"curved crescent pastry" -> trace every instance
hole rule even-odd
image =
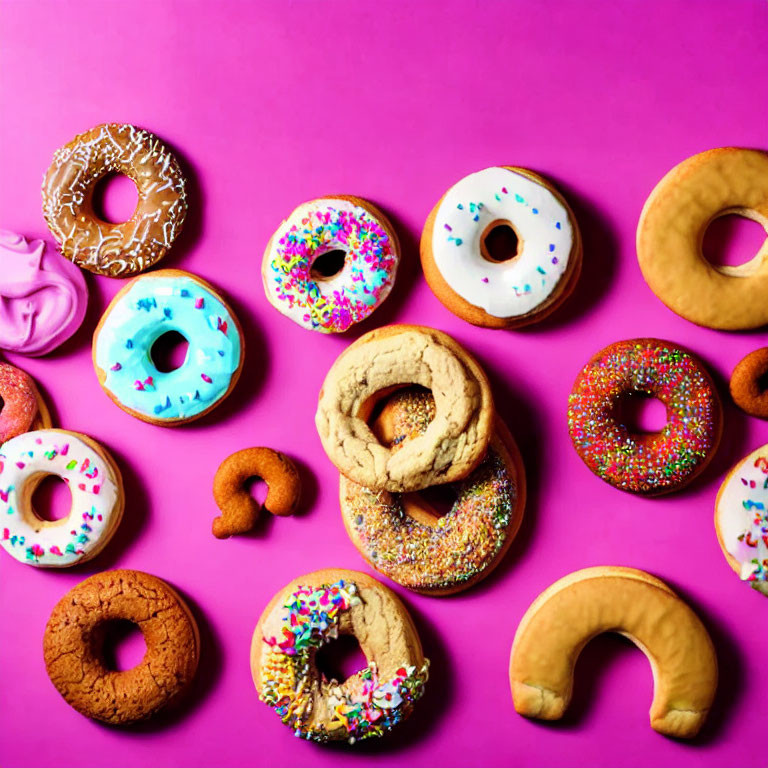
[[[660,580],[643,571],[624,567],[593,567],[571,573],[548,588],[533,602],[521,621],[515,636],[510,659],[510,680],[515,710],[522,715],[549,720],[560,719],[571,699],[575,663],[581,651],[592,638],[604,632],[617,632],[629,638],[645,653],[651,664],[654,680],[654,695],[650,711],[650,722],[653,729],[668,736],[691,738],[698,732],[712,704],[717,682],[717,662],[712,642],[704,626],[688,605]]]

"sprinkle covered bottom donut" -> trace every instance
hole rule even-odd
[[[0,400],[2,404],[0,411],[0,445],[26,432],[49,428],[51,424],[49,411],[33,380],[27,373],[7,363],[0,363]]]
[[[468,588],[489,574],[506,552],[520,526],[525,500],[525,478],[519,451],[505,426],[498,418],[486,457],[468,477],[452,486],[457,498],[448,513],[440,518],[419,493],[399,494],[372,491],[341,477],[340,498],[343,520],[353,542],[366,560],[380,572],[409,589],[428,594],[448,594]],[[409,388],[396,393],[388,400],[374,427],[386,443],[397,447],[425,432],[435,415],[434,398],[425,389]]]
[[[636,339],[611,344],[592,358],[578,375],[569,399],[568,420],[571,439],[578,454],[596,475],[617,488],[639,494],[659,494],[676,490],[689,482],[702,471],[713,455],[719,442],[722,425],[720,400],[712,380],[701,362],[690,353],[671,343],[654,339]],[[620,398],[628,393],[644,393],[657,398],[666,406],[668,422],[658,434],[634,435],[614,417],[614,410]]]
[[[262,275],[267,298],[276,309],[306,329],[327,333],[342,332],[369,316],[387,297],[394,283],[400,256],[398,240],[390,223],[381,211],[367,201],[351,196],[335,196],[315,200],[302,204],[283,222],[268,244],[263,261]],[[341,251],[345,253],[343,265],[336,274],[324,275],[313,267],[317,259],[332,251]]]

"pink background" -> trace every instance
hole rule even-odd
[[[0,225],[33,237],[45,235],[38,187],[55,148],[100,121],[123,121],[149,128],[178,150],[193,190],[187,228],[165,263],[211,279],[231,299],[245,328],[247,352],[243,377],[229,401],[200,423],[172,431],[144,424],[118,410],[100,389],[90,363],[91,332],[120,281],[89,277],[91,302],[85,323],[74,339],[45,359],[7,358],[35,375],[53,403],[58,425],[91,434],[114,452],[124,472],[128,508],[118,536],[97,561],[75,570],[45,573],[0,554],[0,765],[77,766],[437,765],[764,765],[766,600],[740,583],[720,553],[711,521],[719,480],[732,463],[768,439],[768,424],[749,419],[727,403],[723,446],[706,474],[688,490],[654,501],[623,494],[592,476],[571,447],[566,430],[566,402],[574,376],[590,355],[613,340],[648,334],[685,343],[711,364],[725,397],[727,377],[738,359],[767,340],[764,333],[727,334],[695,327],[667,310],[643,283],[635,257],[634,234],[641,205],[656,182],[675,162],[720,144],[765,147],[768,112],[768,7],[763,0],[627,2],[199,2],[3,1],[0,13]],[[335,357],[355,336],[380,324],[399,321],[432,325],[451,333],[477,355],[491,375],[499,410],[519,440],[527,465],[531,496],[524,528],[499,570],[481,586],[451,599],[424,598],[394,587],[411,608],[433,667],[427,693],[413,718],[390,738],[352,749],[299,742],[257,698],[249,676],[248,651],[253,625],[272,593],[297,574],[328,566],[367,569],[342,528],[337,499],[337,475],[322,450],[312,422],[319,385]],[[593,564],[627,564],[655,572],[688,598],[713,634],[722,668],[719,695],[705,732],[691,744],[666,740],[647,725],[653,681],[645,657],[621,640],[599,638],[583,653],[570,714],[557,726],[528,721],[514,713],[507,678],[508,655],[517,622],[538,592],[565,573]],[[417,252],[420,229],[430,208],[448,186],[469,172],[495,163],[524,165],[551,177],[570,199],[585,236],[584,274],[573,297],[551,321],[521,332],[489,331],[468,326],[441,306],[422,279]],[[63,593],[92,572],[117,567],[145,569],[168,580],[188,596],[201,623],[204,645],[197,687],[182,710],[131,730],[108,729],[67,707],[45,675],[40,642],[50,610]],[[372,319],[345,336],[328,338],[299,329],[267,305],[258,276],[263,248],[276,225],[300,201],[331,192],[361,195],[381,205],[394,220],[405,253],[392,298]],[[286,519],[263,519],[255,535],[218,542],[211,534],[213,473],[228,453],[253,444],[272,446],[298,459],[306,487],[302,514]],[[746,260],[761,240],[752,225],[719,235]]]

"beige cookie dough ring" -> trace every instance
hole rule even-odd
[[[698,732],[712,704],[717,682],[717,662],[711,639],[698,617],[665,583],[643,571],[622,567],[593,567],[572,573],[550,586],[530,606],[516,632],[511,654],[510,679],[515,710],[522,715],[548,720],[561,718],[571,699],[574,668],[580,652],[593,637],[605,632],[616,632],[631,639],[649,658],[654,676],[654,696],[650,711],[651,728],[673,737],[690,738]]]
[[[721,148],[707,151],[687,159],[667,173],[652,192],[642,211],[637,233],[637,248],[639,263],[645,279],[652,291],[674,312],[701,326],[726,330],[757,328],[768,323],[768,239],[750,262],[737,266],[716,266],[709,263],[702,254],[704,232],[714,219],[729,214],[736,214],[755,220],[768,230],[768,154],[755,150],[736,148]]]
[[[470,355],[448,335],[433,329],[418,326],[400,325],[378,329],[363,336],[343,352],[330,369],[320,393],[316,422],[323,448],[340,472],[353,481],[370,489],[394,492],[407,492],[464,478],[479,464],[485,453],[492,430],[493,406],[489,383],[483,371]],[[362,411],[373,395],[388,389],[415,383],[432,391],[435,401],[435,417],[423,434],[395,452],[380,444],[366,422]]]

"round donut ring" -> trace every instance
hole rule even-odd
[[[521,715],[553,721],[562,717],[571,699],[574,669],[578,656],[591,639],[604,632],[616,632],[632,640],[645,654],[651,663],[654,679],[654,694],[650,712],[651,727],[659,733],[680,738],[691,738],[699,731],[713,702],[718,677],[717,660],[712,642],[700,619],[665,583],[645,572],[631,568],[610,566],[588,568],[569,574],[546,589],[529,607],[518,626],[511,652],[510,679],[515,709]]]
[[[418,634],[405,607],[393,592],[366,574],[347,570],[329,569],[311,573],[294,580],[276,594],[262,613],[253,635],[250,660],[253,679],[261,700],[276,711],[282,722],[291,728],[296,736],[319,742],[339,740],[357,741],[383,735],[408,717],[422,694],[428,675],[428,660],[424,658]],[[316,666],[316,650],[340,635],[354,635],[368,661],[368,666],[342,682],[325,679]]]
[[[98,274],[119,277],[137,274],[161,259],[180,232],[187,212],[186,183],[175,157],[153,134],[130,125],[103,124],[79,135],[55,152],[52,163],[45,176],[42,189],[43,215],[64,256],[84,268]],[[124,223],[113,224],[97,218],[92,205],[93,192],[97,182],[111,171],[126,175],[135,183],[138,191],[138,202],[132,217]]]
[[[131,570],[113,570],[96,574],[84,580],[64,595],[54,608],[46,626],[43,642],[44,659],[49,678],[68,704],[85,716],[114,725],[123,725],[147,718],[173,701],[189,687],[197,668],[200,649],[198,626],[187,605],[178,593],[164,581],[147,573]],[[143,659],[137,666],[122,672],[107,668],[103,658],[104,624],[112,621],[128,621],[137,625],[143,634],[147,649]]]
[[[9,364],[0,362],[0,401],[3,405],[0,409],[0,445],[13,438],[26,432],[51,428],[52,422],[48,408],[33,379],[25,372]]]
[[[722,431],[722,416],[720,400],[716,388],[704,366],[693,354],[672,343],[655,339],[635,339],[611,344],[592,357],[579,374],[569,397],[568,422],[571,439],[579,456],[597,476],[621,490],[649,495],[671,492],[689,483],[704,470],[716,451]],[[657,398],[666,406],[668,422],[659,433],[634,435],[614,417],[613,411],[620,398],[627,393],[645,393]]]
[[[363,335],[338,357],[326,377],[320,394],[315,423],[325,452],[341,473],[353,481],[370,489],[397,492],[411,491],[464,478],[479,464],[484,455],[492,432],[493,402],[487,377],[474,359],[447,334],[421,326],[397,325],[378,329]],[[361,408],[374,395],[390,388],[416,384],[432,390],[435,400],[435,418],[424,433],[396,452],[380,444],[361,415]]]
[[[701,326],[726,330],[755,329],[768,323],[768,239],[753,259],[741,266],[713,266],[702,255],[702,243],[706,229],[713,220],[721,216],[734,213],[758,221],[768,232],[768,154],[757,150],[734,148],[721,148],[707,151],[687,159],[674,168],[660,181],[647,200],[641,214],[637,232],[637,248],[639,263],[645,279],[652,291],[675,313]]]
[[[729,387],[731,395],[736,405],[747,414],[763,419],[768,419],[768,389],[765,385],[768,381],[768,346],[753,351],[740,361],[733,370],[730,380]]]

